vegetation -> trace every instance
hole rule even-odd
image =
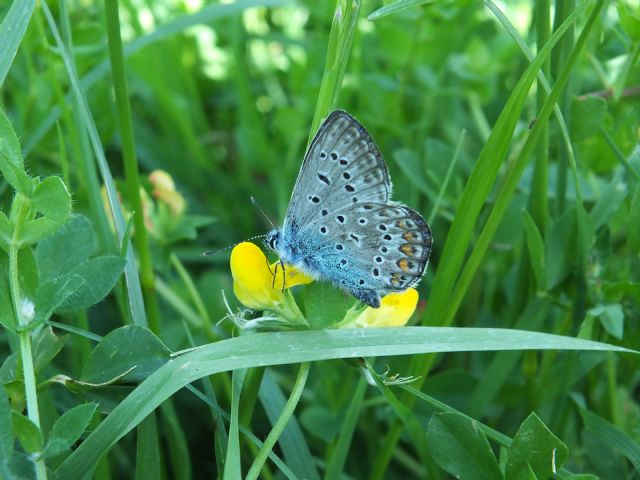
[[[636,0],[503,2],[397,0],[393,2],[241,0],[235,2],[108,0],[102,2],[13,0],[0,3],[0,324],[0,478],[321,478],[640,479],[639,332],[640,310],[640,6]],[[241,243],[229,268],[229,246],[271,230],[260,209],[281,223],[307,145],[323,119],[336,107],[349,111],[364,124],[385,156],[394,184],[394,198],[422,212],[434,235],[431,263],[417,291],[374,312],[328,284],[272,275],[259,249]]]

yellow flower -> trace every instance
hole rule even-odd
[[[180,215],[185,209],[186,203],[183,196],[177,191],[176,191],[174,182],[171,176],[166,172],[162,170],[155,170],[149,174],[148,178],[153,188],[152,194],[158,201],[168,205],[173,215],[176,216]]]
[[[391,293],[382,298],[380,307],[376,309],[368,307],[359,313],[357,313],[355,318],[350,319],[348,313],[344,322],[339,325],[339,328],[366,328],[397,327],[404,326],[412,315],[416,308],[419,296],[417,290],[410,288],[402,292]]]
[[[279,262],[269,265],[266,257],[262,250],[254,244],[249,242],[244,242],[235,246],[231,254],[230,265],[234,281],[233,286],[235,295],[242,304],[251,309],[260,310],[266,309],[279,311],[291,305],[283,290],[283,269]],[[284,267],[284,289],[297,285],[309,283],[314,280],[288,264]]]

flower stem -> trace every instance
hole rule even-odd
[[[22,367],[28,418],[40,429],[40,421],[37,398],[36,380],[31,345],[31,331],[27,328],[30,320],[24,317],[23,312],[19,281],[18,264],[20,226],[28,213],[28,199],[18,193],[14,201],[14,207],[12,211],[12,220],[14,220],[13,236],[9,246],[10,287],[14,311],[16,319],[16,324],[19,330],[19,344]],[[46,467],[43,459],[36,459],[35,464],[36,478],[40,480],[47,478]]]
[[[246,477],[247,480],[252,480],[257,479],[262,467],[272,450],[276,442],[283,432],[297,405],[305,385],[310,368],[310,362],[303,362],[300,366],[297,378],[289,398],[286,403],[280,416],[274,425],[259,451]]]

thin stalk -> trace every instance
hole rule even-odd
[[[456,148],[439,191],[436,199],[433,205],[432,210],[427,223],[433,225],[443,197],[449,183],[451,175],[460,157],[462,146],[466,134],[466,130],[462,129]]]
[[[352,46],[360,10],[360,0],[338,0],[329,37],[324,74],[322,79],[308,143],[310,143],[322,120],[335,105],[345,72]]]
[[[328,460],[324,478],[326,480],[336,480],[340,478],[341,471],[343,472],[350,446],[352,445],[354,432],[363,407],[363,400],[366,392],[367,382],[362,375],[353,393],[345,416],[345,420],[342,424],[338,439]]]
[[[124,67],[122,39],[121,40],[119,13],[117,0],[105,0],[108,41],[114,88],[119,117],[126,185],[129,199],[132,204],[136,234],[134,240],[140,263],[140,277],[147,311],[150,330],[159,334],[159,314],[154,284],[155,280],[147,232],[144,221],[144,215],[140,193],[140,183],[129,101],[128,91]]]
[[[204,332],[209,340],[214,341],[220,339],[214,332],[209,315],[202,299],[191,277],[176,254],[172,252],[170,256],[170,261],[186,287],[191,297],[197,312],[203,324]]]
[[[304,388],[307,379],[311,363],[305,362],[300,365],[300,367],[297,378],[290,396],[285,405],[282,412],[258,453],[246,477],[247,480],[252,480],[257,479],[264,463],[271,452],[276,442],[283,432],[295,410]]]
[[[531,194],[531,209],[532,217],[544,239],[546,230],[546,221],[548,213],[548,199],[549,155],[549,128],[546,120],[540,130],[537,146]],[[550,35],[550,0],[541,0],[536,3],[535,19],[538,51],[542,50]],[[536,109],[539,114],[547,99],[547,94],[543,87],[542,82],[539,78],[536,96]],[[541,72],[548,77],[550,70],[550,56],[541,65]]]
[[[554,210],[557,217],[564,212],[566,206],[567,182],[567,168],[570,160],[569,156],[573,157],[572,152],[560,149],[558,153],[555,198]],[[559,41],[552,55],[552,74],[555,78],[561,69],[574,42],[574,26],[570,26],[563,38]],[[575,8],[575,0],[555,0],[554,32],[563,22],[566,18]],[[567,117],[566,122],[570,122],[571,117],[570,112],[573,95],[572,89],[569,85],[565,90],[560,101],[560,107]]]
[[[611,135],[606,131],[604,127],[599,126],[599,130],[608,145],[611,149],[615,157],[623,166],[629,175],[630,174],[636,181],[640,181],[640,172],[632,165],[624,154],[617,145]]]
[[[13,232],[13,238],[9,245],[9,252],[10,288],[16,323],[19,328],[19,345],[22,368],[28,418],[40,429],[40,419],[38,406],[36,378],[31,345],[31,330],[27,328],[31,319],[24,316],[23,302],[27,299],[21,299],[18,266],[20,228],[23,220],[27,217],[29,208],[28,204],[29,200],[18,192],[14,200],[14,208],[12,208]],[[35,462],[35,468],[36,478],[40,480],[47,478],[46,466],[43,458],[37,458]]]
[[[623,421],[620,414],[620,410],[618,407],[618,392],[616,380],[617,376],[616,371],[616,358],[610,354],[607,357],[606,365],[607,381],[607,394],[609,401],[610,414],[611,422],[618,427],[623,427]]]

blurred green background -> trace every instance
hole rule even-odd
[[[182,320],[188,321],[195,345],[233,334],[228,320],[206,332],[171,255],[186,267],[202,298],[210,321],[215,324],[227,314],[221,289],[235,310],[227,251],[203,258],[202,251],[223,248],[271,229],[251,200],[252,195],[274,223],[281,224],[309,138],[326,61],[332,23],[348,2],[241,1],[223,5],[200,0],[164,1],[123,0],[119,5],[135,145],[144,186],[152,191],[146,175],[157,168],[167,171],[186,200],[187,213],[214,219],[183,237],[153,236],[152,257],[159,284],[160,338],[176,351],[191,345]],[[517,186],[499,226],[453,320],[453,326],[522,328],[582,337],[638,348],[640,308],[640,173],[640,67],[640,3],[630,0],[604,4],[559,101],[577,167],[574,177],[559,122],[552,117]],[[460,204],[462,193],[493,128],[529,61],[486,1],[397,2],[403,6],[385,16],[382,2],[368,1],[362,5],[336,106],[349,111],[368,129],[386,159],[394,186],[394,198],[421,212],[429,222],[435,240],[429,268],[419,288],[421,301],[412,323],[422,323],[437,272],[449,268],[441,259],[452,222],[465,206]],[[535,411],[572,450],[567,468],[612,479],[639,477],[627,457],[601,436],[583,427],[575,403],[586,406],[625,432],[638,449],[640,430],[638,361],[599,354],[521,352],[508,356],[490,353],[446,354],[435,360],[424,387],[429,394],[512,437],[528,412]],[[78,113],[60,53],[41,9],[36,8],[1,91],[0,102],[20,138],[28,171],[33,175],[62,175],[72,195],[74,210],[96,222],[102,207],[94,198],[100,184],[83,120]],[[70,50],[112,173],[128,205],[123,183],[122,142],[108,57],[105,9],[101,1],[47,2]],[[358,423],[344,471],[354,478],[448,477],[433,464],[424,465],[424,456],[403,432],[388,466],[372,467],[394,418],[382,396],[371,395]],[[309,379],[298,418],[318,465],[333,451],[359,372],[338,361],[317,364]],[[175,397],[195,479],[216,472],[210,420],[205,405],[182,392]],[[545,15],[552,29],[581,2],[505,2],[498,6],[528,47],[535,52]],[[517,161],[540,110],[540,87],[534,84],[517,123],[510,148],[496,180],[499,188],[510,165]],[[81,315],[87,329],[103,335],[125,323],[112,297]],[[580,15],[575,30],[560,42],[543,68],[552,87],[589,13]],[[134,460],[131,436],[116,446],[110,461],[112,478],[129,478]],[[576,252],[575,208],[580,199],[587,214],[589,233],[586,252]],[[50,368],[73,374],[86,354],[64,352]],[[474,225],[468,255],[492,208],[497,190],[491,190]],[[258,408],[250,428],[262,437],[269,431],[265,414]],[[405,375],[409,370],[409,358],[376,363]],[[6,182],[0,181],[0,207],[6,212],[14,195]],[[541,285],[531,251],[544,253],[544,289]],[[275,380],[287,389],[294,378],[289,368],[279,368]],[[548,168],[546,180],[536,186],[536,161]],[[228,407],[228,379],[214,382]],[[500,374],[487,394],[488,371]],[[0,1],[0,18],[4,18],[12,3]],[[421,418],[429,418],[431,407],[416,407]],[[73,324],[77,316],[62,319]]]

